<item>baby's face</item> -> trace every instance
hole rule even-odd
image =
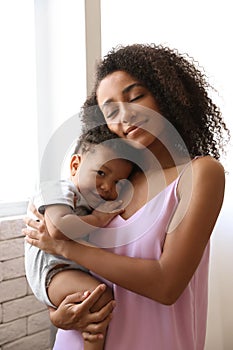
[[[81,193],[87,201],[89,205],[93,208],[99,205],[102,201],[115,200],[117,199],[121,186],[122,180],[128,178],[132,170],[132,164],[130,161],[117,157],[114,151],[102,145],[98,145],[94,147],[94,151],[89,152],[83,156],[76,175],[77,185]]]

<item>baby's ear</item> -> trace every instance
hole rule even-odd
[[[75,155],[72,155],[70,163],[70,168],[71,176],[74,176],[76,174],[77,170],[80,165],[81,161],[81,155],[77,154],[73,154]]]

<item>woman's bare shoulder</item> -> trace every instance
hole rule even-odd
[[[210,167],[214,168],[218,168],[224,170],[224,169],[220,161],[217,160],[211,156],[207,155],[209,156],[203,156],[195,158],[192,163],[194,167],[196,164],[196,166],[208,168]]]
[[[213,226],[221,208],[224,196],[225,182],[225,172],[221,163],[215,159],[209,156],[196,158],[196,159],[189,163],[181,177],[178,187],[178,192],[179,203],[169,226],[169,232],[174,231],[178,224],[182,222],[184,218],[186,223],[190,223],[189,232],[194,227],[193,222],[205,222],[208,216],[208,224],[213,223]],[[206,230],[209,234],[212,230]]]
[[[203,156],[205,157],[200,157],[196,159],[192,162],[192,169],[194,180],[203,180],[200,182],[204,183],[206,181],[205,180],[211,183],[215,183],[216,181],[218,182],[222,180],[224,183],[225,175],[225,171],[223,166],[219,161],[214,158],[210,156]]]
[[[212,183],[224,181],[225,177],[225,173],[224,168],[221,163],[217,160],[210,156],[204,156],[193,159],[186,167],[180,179],[178,186],[178,193],[187,192],[192,191],[193,186],[203,186],[207,180],[209,184]]]
[[[217,160],[210,156],[202,156],[204,157],[199,157],[193,160],[185,170],[181,177],[179,182],[177,191],[180,201],[180,205],[186,207],[190,202],[192,198],[195,199],[195,205],[200,206],[204,202],[208,201],[212,198],[215,198],[215,202],[221,203],[223,199],[225,186],[225,172],[224,168],[221,163]]]

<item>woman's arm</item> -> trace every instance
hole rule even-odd
[[[28,232],[30,236],[28,242],[47,250],[51,249],[51,251],[73,260],[100,275],[104,278],[125,288],[132,291],[164,304],[173,304],[181,294],[191,279],[200,261],[213,229],[220,211],[222,204],[224,193],[225,176],[223,167],[216,161],[209,157],[204,157],[193,163],[193,188],[190,201],[185,214],[180,223],[167,235],[164,246],[163,252],[159,260],[143,259],[133,258],[125,256],[120,256],[95,247],[84,246],[76,242],[51,240],[46,233],[41,235],[37,232]],[[180,205],[184,204],[182,198],[185,191],[181,186],[181,198]]]

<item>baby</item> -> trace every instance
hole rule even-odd
[[[88,241],[88,234],[100,227],[106,226],[115,216],[123,212],[122,203],[118,195],[121,191],[125,181],[120,181],[128,178],[132,171],[134,165],[129,159],[132,148],[124,141],[111,132],[106,126],[102,125],[86,132],[80,137],[70,161],[70,180],[51,181],[41,184],[40,192],[34,199],[34,204],[40,213],[44,214],[45,221],[49,234],[55,238],[65,240],[74,239],[80,239]],[[25,248],[25,263],[27,280],[33,292],[37,298],[48,306],[57,307],[64,300],[66,296],[77,292],[92,291],[101,283],[83,267],[60,256],[54,256],[26,243]],[[95,305],[92,311],[99,310],[113,298],[111,288],[106,288],[105,292]],[[92,343],[84,340],[84,350],[102,350],[104,346],[104,338]],[[36,288],[39,284],[41,289]]]

